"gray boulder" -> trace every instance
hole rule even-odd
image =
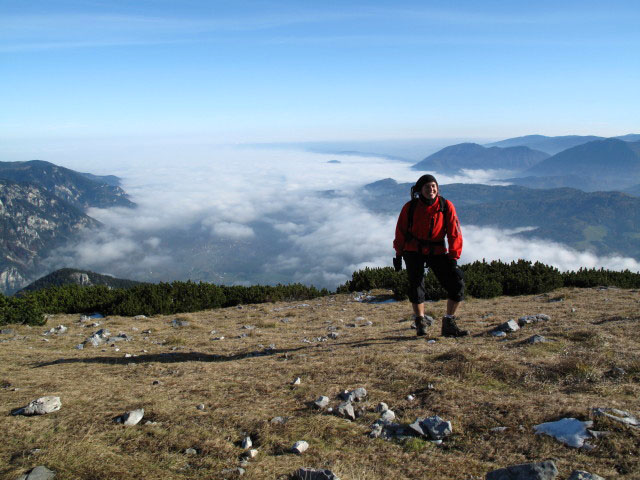
[[[314,405],[319,409],[323,409],[327,407],[330,401],[328,397],[324,396],[320,396],[319,398],[315,400]]]
[[[519,331],[520,327],[516,321],[512,319],[498,326],[495,330],[498,331],[502,331],[507,333],[512,332]]]
[[[339,395],[342,400],[349,402],[357,401],[355,402],[361,401],[365,399],[367,395],[367,391],[364,387],[360,387],[350,391],[346,390]]]
[[[44,466],[38,466],[34,468],[28,473],[17,477],[17,480],[50,480],[55,477],[55,473]]]
[[[325,470],[306,468],[303,467],[294,472],[293,476],[294,480],[341,480],[333,472],[329,470]]]
[[[9,328],[4,328],[6,329],[0,329],[0,334],[7,335],[11,335],[15,333],[13,329]]]
[[[598,475],[594,474],[584,471],[574,470],[571,474],[568,480],[605,480],[604,478]]]
[[[547,341],[545,337],[537,334],[532,336],[525,340],[525,343],[529,344],[546,343]]]
[[[23,415],[27,416],[48,414],[60,410],[61,406],[60,397],[52,396],[43,396],[31,402],[25,407],[17,409],[12,412],[13,415]]]
[[[185,320],[177,319],[177,318],[171,321],[171,326],[176,327],[185,327],[189,326],[189,322]]]
[[[337,409],[338,414],[343,417],[351,420],[355,420],[356,417],[355,414],[353,406],[350,401],[346,401],[341,403],[340,403]]]
[[[452,431],[452,426],[450,421],[446,421],[436,415],[431,417],[426,418],[421,424],[422,429],[427,432],[432,439],[437,440],[441,440],[445,437],[451,435]]]
[[[515,465],[500,469],[487,473],[486,480],[554,480],[559,473],[554,462],[550,460],[547,461]]]
[[[84,344],[90,344],[95,347],[104,344],[111,334],[107,329],[100,329],[85,340]]]

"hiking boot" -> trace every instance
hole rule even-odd
[[[415,323],[417,332],[417,336],[424,336],[426,335],[428,326],[430,326],[423,316],[417,316],[415,319]]]
[[[443,337],[461,337],[468,336],[470,332],[467,330],[462,330],[457,326],[455,317],[450,315],[444,315],[442,322],[442,328],[441,332]]]

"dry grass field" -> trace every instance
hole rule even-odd
[[[329,468],[344,480],[383,479],[481,479],[490,470],[524,462],[554,458],[563,480],[576,468],[608,478],[640,479],[640,431],[591,414],[592,407],[613,407],[640,415],[640,292],[612,289],[561,289],[548,295],[469,300],[460,307],[461,325],[473,334],[460,340],[438,336],[445,302],[427,303],[427,310],[437,321],[428,338],[417,338],[411,328],[409,303],[362,303],[352,295],[336,295],[311,301],[254,305],[178,315],[190,325],[172,328],[173,316],[136,319],[119,317],[102,318],[100,327],[88,328],[79,322],[80,315],[54,315],[44,327],[13,326],[14,334],[0,335],[0,401],[3,407],[0,477],[12,480],[35,466],[44,465],[57,473],[56,479],[211,479],[236,478],[222,471],[239,467],[243,452],[239,442],[249,434],[259,454],[246,465],[245,479],[285,479],[299,467]],[[439,446],[422,440],[396,441],[369,438],[370,426],[380,415],[373,410],[379,401],[387,402],[401,424],[436,414],[453,424],[453,434]],[[571,448],[550,437],[535,434],[533,425],[566,417],[595,421],[594,429],[610,431],[611,435],[592,441],[593,450]],[[360,404],[362,415],[353,422],[312,408],[312,402],[321,395],[329,396],[335,408],[339,392],[365,386],[369,400]],[[61,410],[44,416],[12,416],[10,411],[46,394],[61,397]],[[551,321],[528,325],[502,339],[487,334],[493,327],[510,319],[539,312],[551,316]],[[73,347],[100,328],[132,336],[132,341],[77,350]],[[137,426],[124,426],[113,421],[116,416],[142,406],[145,417]],[[300,456],[290,453],[291,445],[305,439],[311,447]],[[521,342],[534,334],[544,335],[550,342],[527,346]],[[61,324],[69,327],[65,334],[42,336],[43,331]],[[335,327],[339,338],[317,341]],[[608,373],[615,366],[627,373],[618,377]],[[286,423],[271,423],[276,415],[284,418]],[[194,456],[184,453],[189,447],[198,450]],[[502,432],[491,431],[498,426],[508,427]],[[380,299],[388,292],[375,291]],[[291,385],[300,376],[301,385]]]

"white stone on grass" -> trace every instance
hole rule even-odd
[[[246,459],[255,459],[258,455],[258,450],[256,449],[250,449],[246,451],[244,455]]]
[[[61,406],[61,402],[60,397],[52,396],[44,396],[32,401],[25,407],[17,409],[12,412],[13,415],[26,415],[24,416],[42,415],[54,412],[60,410]]]
[[[301,383],[301,379],[300,377],[296,377],[292,383],[292,385],[300,385]]]
[[[565,418],[557,421],[544,423],[534,426],[536,434],[545,434],[555,438],[566,445],[576,448],[583,447],[585,440],[592,437],[587,431],[594,423],[590,421],[581,421],[574,418]]]
[[[388,405],[384,402],[380,402],[376,407],[375,411],[379,413],[383,413],[389,409]]]
[[[122,423],[126,426],[133,426],[138,424],[142,419],[144,415],[144,408],[133,410],[122,415],[119,419],[118,423]]]
[[[314,405],[319,409],[323,409],[327,407],[330,401],[328,397],[324,396],[320,396],[319,398],[315,400]]]
[[[519,331],[520,327],[516,321],[512,319],[496,327],[496,330],[507,332],[507,333],[512,332]]]
[[[248,436],[244,438],[242,442],[242,448],[245,450],[250,449],[253,445],[251,438]]]
[[[396,419],[395,413],[391,410],[387,409],[389,410],[384,411],[381,416],[380,418],[385,421],[387,422],[391,422]]]
[[[295,443],[292,448],[292,452],[297,454],[301,454],[306,451],[309,447],[309,445],[306,441],[302,440],[295,442]]]

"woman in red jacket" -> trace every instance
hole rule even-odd
[[[426,335],[426,328],[431,325],[424,315],[425,287],[424,282],[425,266],[432,269],[436,277],[447,293],[447,310],[442,322],[442,336],[457,337],[468,335],[469,331],[458,328],[454,314],[464,297],[464,280],[462,270],[456,265],[461,254],[463,241],[458,218],[453,204],[439,195],[439,186],[433,175],[422,175],[411,189],[412,200],[403,206],[397,223],[394,242],[396,257],[394,264],[397,269],[401,269],[401,257],[405,260],[409,282],[409,296],[416,319],[417,336]],[[448,242],[448,250],[445,244],[445,235]]]

